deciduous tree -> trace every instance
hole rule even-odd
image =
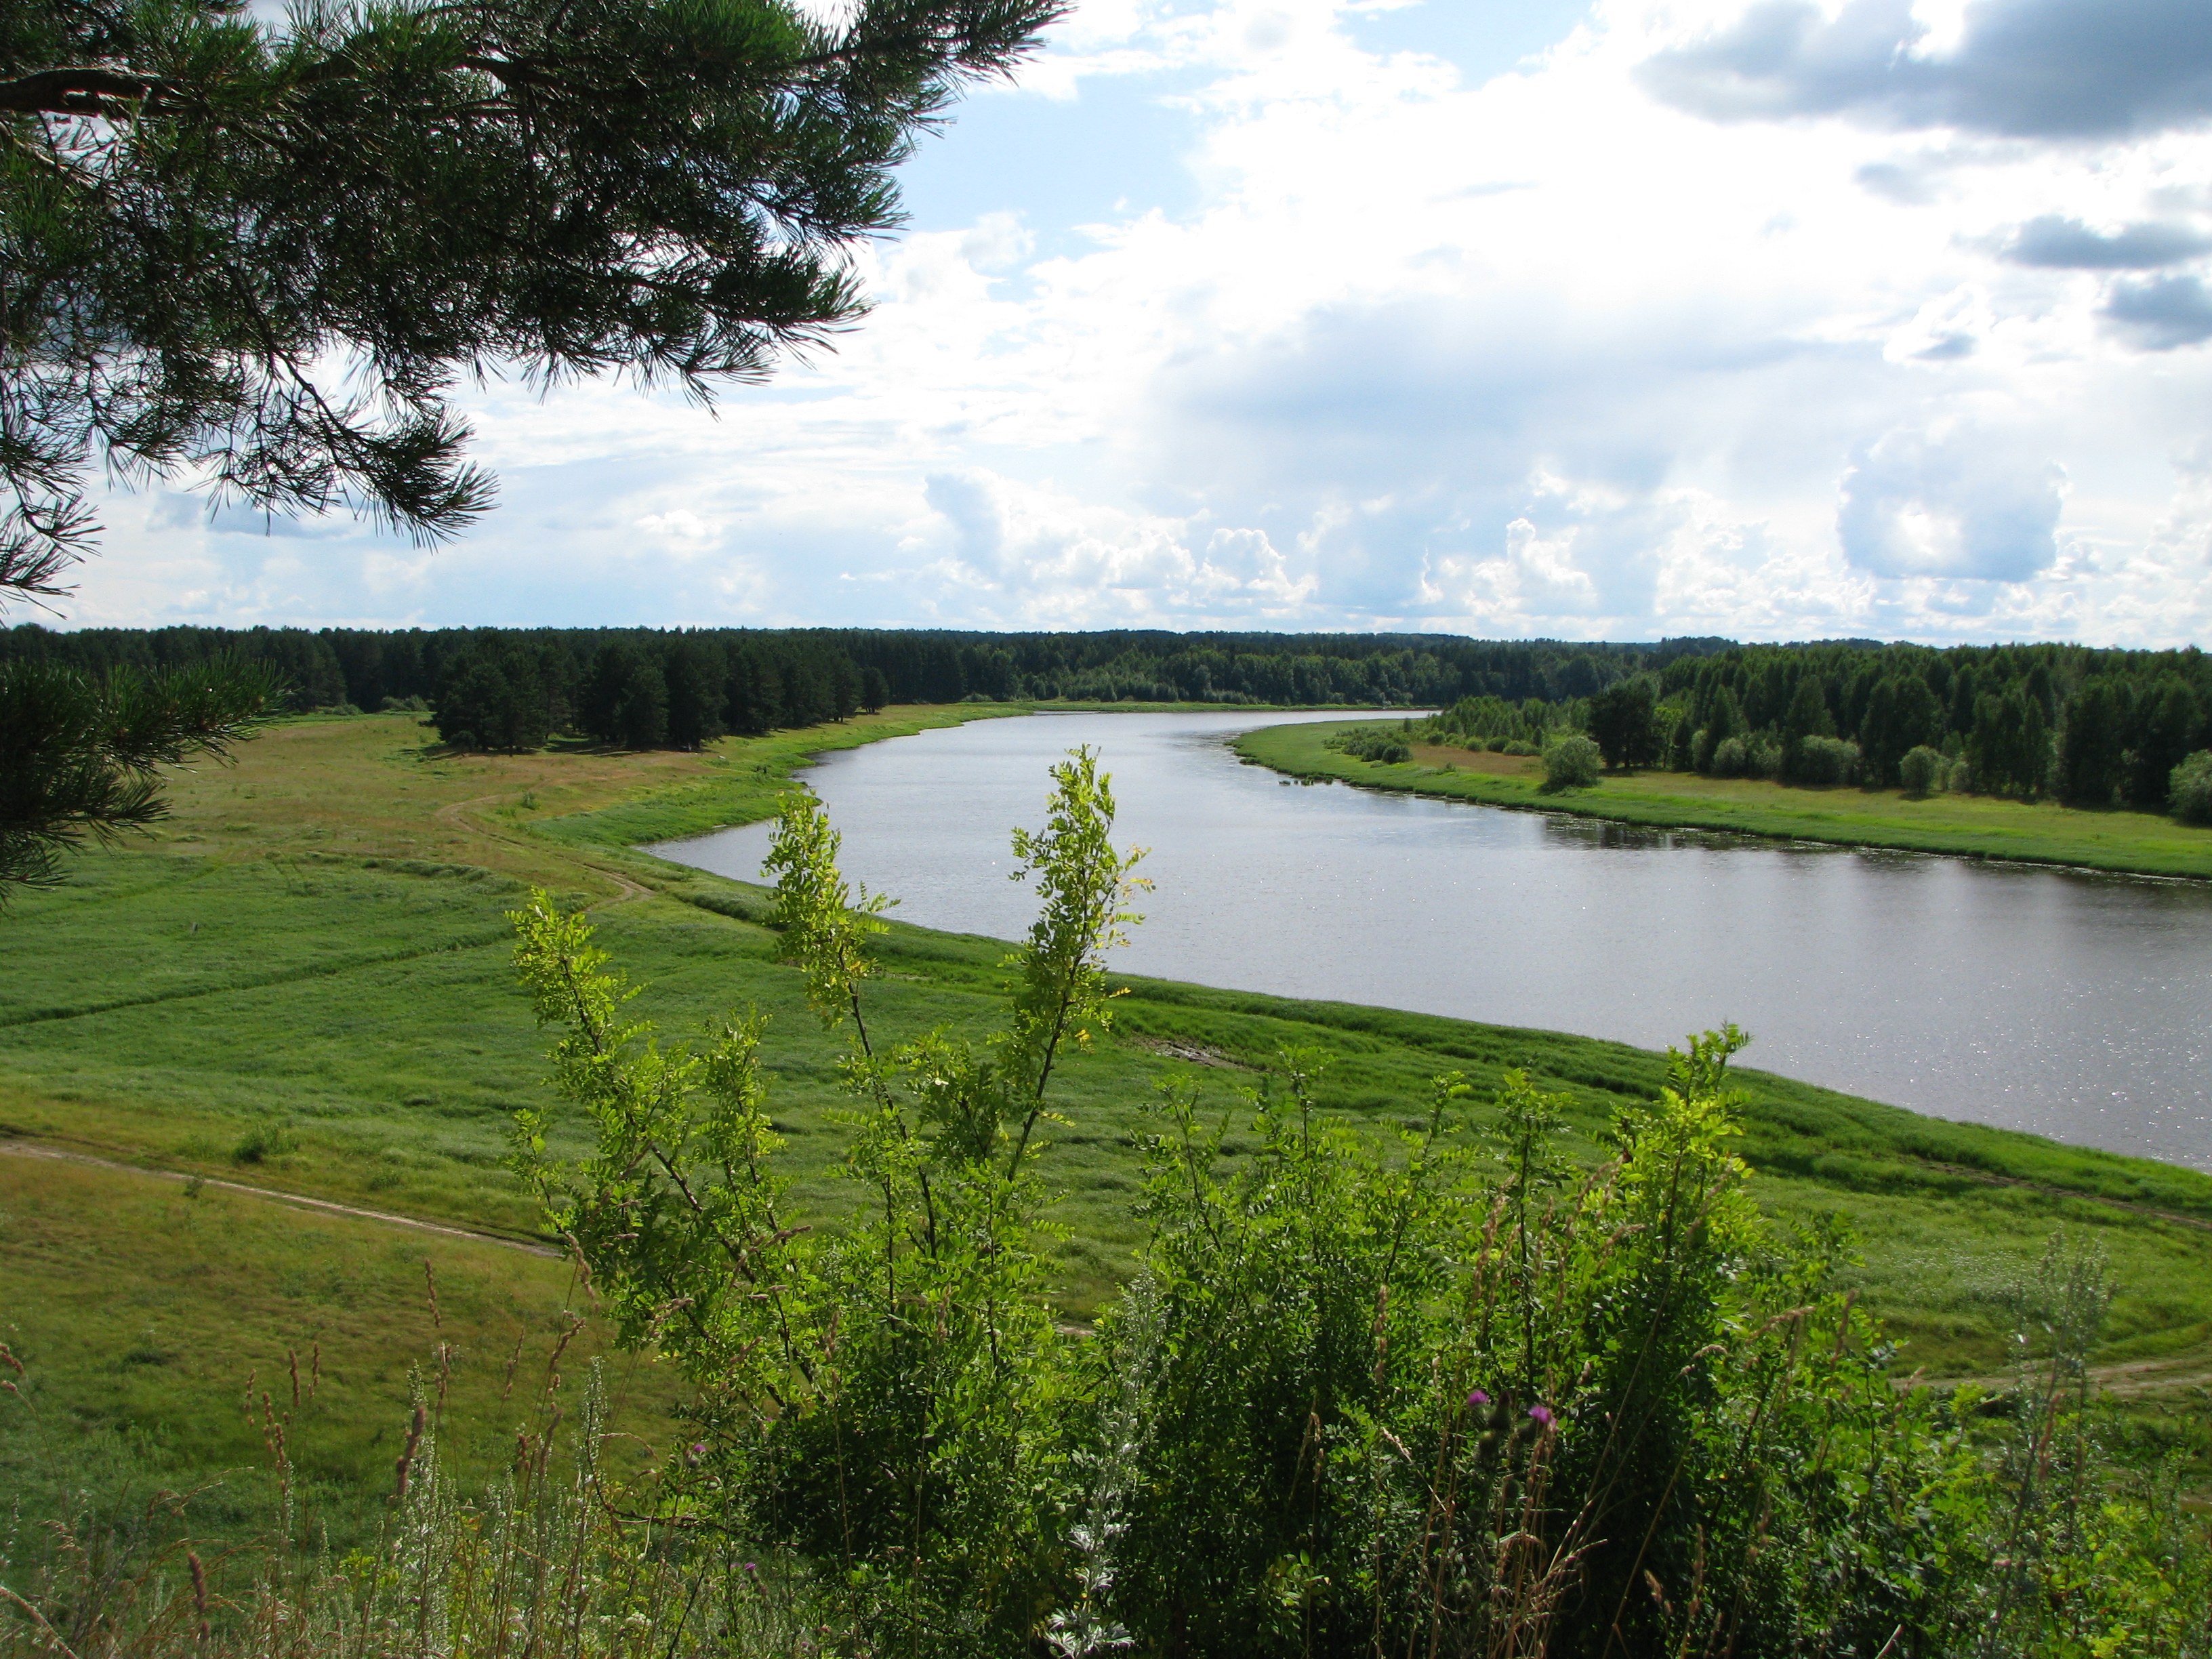
[[[1661,757],[1662,729],[1656,715],[1655,691],[1649,679],[1638,678],[1616,683],[1590,699],[1588,717],[1589,735],[1595,742],[1608,768],[1627,769],[1656,763]]]

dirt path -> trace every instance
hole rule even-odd
[[[550,843],[527,842],[466,817],[467,812],[507,798],[515,792],[505,791],[449,804],[436,810],[433,817],[440,823],[461,834],[478,836],[539,857],[551,854],[613,883],[617,890],[616,895],[587,908],[593,908],[651,896],[653,890],[627,877]]]
[[[2027,1178],[2004,1176],[1963,1165],[1931,1159],[1916,1158],[1920,1165],[1984,1184],[2020,1188],[2046,1195],[2088,1202],[2201,1231],[2212,1231],[2212,1220],[2160,1209],[2118,1198],[2034,1182]]]
[[[552,1249],[502,1235],[441,1224],[281,1190],[262,1188],[212,1176],[149,1168],[22,1140],[0,1140],[0,1155],[65,1162],[180,1184],[198,1178],[207,1187],[307,1209],[389,1224],[471,1242],[488,1243],[557,1260],[562,1254]]]
[[[2101,1395],[2118,1401],[2171,1396],[2212,1387],[2212,1362],[2201,1349],[2185,1355],[2091,1365],[2088,1375]],[[1972,1383],[1990,1395],[2013,1392],[2017,1379],[2010,1373],[1972,1376],[1921,1378],[1917,1380],[1936,1389],[1948,1390]],[[1899,1387],[1911,1379],[1899,1378]]]

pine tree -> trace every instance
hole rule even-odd
[[[0,663],[0,902],[14,886],[49,884],[60,878],[60,855],[90,837],[106,840],[126,830],[143,829],[167,814],[160,790],[159,769],[201,754],[220,758],[280,701],[283,682],[267,667],[223,658],[186,667],[150,672],[124,666],[95,677],[58,663],[21,659]]]
[[[494,481],[465,459],[469,430],[448,404],[455,377],[500,370],[541,382],[611,372],[706,396],[720,383],[762,378],[787,348],[823,343],[866,309],[846,250],[899,222],[891,171],[966,82],[1007,71],[1062,9],[1058,0],[866,0],[836,22],[786,0],[407,0],[302,6],[283,25],[257,21],[240,0],[13,0],[0,16],[0,596],[52,595],[99,530],[82,486],[87,466],[102,460],[127,477],[191,475],[260,508],[310,514],[347,506],[431,542],[456,533],[491,503]]]

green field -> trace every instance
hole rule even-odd
[[[755,889],[650,859],[628,843],[767,815],[781,782],[807,753],[1004,709],[895,710],[836,728],[720,742],[707,754],[449,756],[409,716],[291,720],[242,750],[240,765],[180,774],[161,838],[85,855],[60,889],[16,896],[4,918],[10,972],[0,982],[0,1137],[66,1153],[314,1196],[485,1233],[464,1240],[91,1164],[0,1155],[0,1337],[26,1364],[33,1413],[8,1420],[0,1480],[51,1493],[88,1468],[183,1476],[257,1457],[264,1433],[241,1401],[319,1342],[326,1378],[308,1468],[331,1482],[390,1468],[413,1364],[458,1349],[449,1385],[454,1444],[512,1439],[523,1391],[498,1386],[519,1340],[540,1366],[570,1307],[591,1312],[562,1261],[498,1242],[531,1238],[536,1217],[500,1161],[511,1109],[542,1099],[543,1041],[510,975],[504,911],[534,882],[596,906],[601,943],[648,989],[638,1006],[676,1036],[731,1006],[765,1012],[774,1106],[801,1208],[831,1224],[847,1204],[832,1047],[809,1014]],[[1839,1212],[1865,1241],[1860,1288],[1904,1342],[1898,1365],[1940,1376],[1986,1373],[2002,1358],[1999,1290],[2061,1224],[2096,1239],[2122,1285],[2103,1360],[2130,1389],[2175,1393],[2203,1380],[2212,1352],[2212,1176],[1908,1113],[1751,1071],[1744,1150],[1778,1218]],[[1187,1082],[1224,1113],[1285,1045],[1331,1054],[1323,1103],[1377,1126],[1405,1117],[1438,1071],[1464,1070],[1481,1091],[1515,1064],[1570,1096],[1583,1137],[1658,1085],[1662,1058],[1613,1042],[1132,979],[1114,1035],[1069,1066],[1054,1152],[1065,1312],[1079,1320],[1110,1295],[1137,1240],[1135,1137],[1157,1083]],[[991,1021],[1004,945],[895,925],[884,942],[874,1024],[895,1036]],[[649,1367],[623,1358],[623,1401],[647,1438],[665,1427],[671,1397]],[[434,1327],[422,1284],[426,1256],[449,1290]],[[570,1354],[604,1351],[605,1334],[587,1321]]]
[[[2082,810],[2057,804],[1946,793],[1915,799],[1893,789],[1797,786],[1654,770],[1603,777],[1593,788],[1544,793],[1541,762],[1430,744],[1416,744],[1411,761],[1388,764],[1362,761],[1325,747],[1328,736],[1345,726],[1324,723],[1264,728],[1239,737],[1234,746],[1248,759],[1298,778],[1332,779],[1372,788],[1625,822],[2175,877],[2212,878],[2212,828],[2184,825],[2158,815],[2117,809]]]

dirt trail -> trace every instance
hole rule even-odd
[[[315,1211],[394,1225],[467,1241],[493,1244],[555,1260],[562,1259],[561,1251],[509,1237],[357,1206],[291,1192],[254,1186],[213,1176],[143,1167],[36,1143],[0,1139],[0,1155],[72,1163],[160,1181],[184,1183],[197,1178],[207,1187]]]
[[[615,896],[588,907],[592,908],[652,896],[652,890],[614,871],[547,842],[531,842],[465,816],[471,811],[508,798],[515,792],[505,791],[449,804],[436,810],[434,816],[437,823],[462,834],[481,836],[540,857],[550,853],[614,884],[618,890]]]
[[[2201,1350],[2185,1355],[2091,1365],[2088,1374],[2100,1394],[2118,1401],[2169,1396],[2212,1387],[2212,1360]],[[1900,1388],[1913,1379],[1946,1391],[1971,1383],[1990,1395],[2011,1393],[2017,1380],[2011,1373],[1954,1377],[1899,1378]]]

